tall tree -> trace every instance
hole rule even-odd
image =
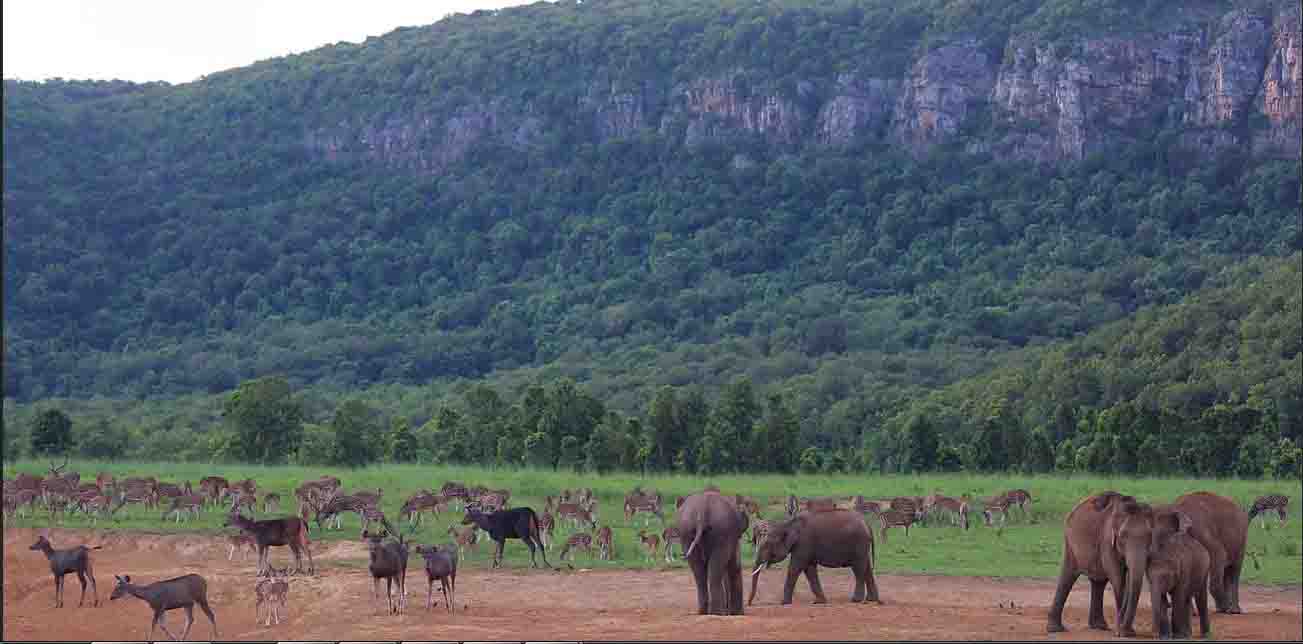
[[[229,397],[224,404],[224,416],[239,436],[238,455],[243,461],[267,464],[283,462],[296,451],[302,437],[304,413],[302,402],[294,396],[289,384],[283,377],[269,376],[242,383]]]
[[[37,455],[60,455],[65,454],[71,449],[73,442],[72,430],[73,426],[70,418],[59,409],[47,409],[36,416],[33,421],[31,429],[32,452]]]
[[[382,451],[381,426],[376,412],[360,400],[352,399],[340,406],[330,424],[335,436],[334,464],[357,467],[371,463]]]

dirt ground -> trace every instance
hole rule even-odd
[[[114,574],[130,574],[140,584],[192,572],[205,576],[222,640],[837,640],[894,639],[921,640],[1114,639],[1112,632],[1090,631],[1085,625],[1090,586],[1082,579],[1074,589],[1064,616],[1070,632],[1047,636],[1044,623],[1054,588],[1054,580],[892,575],[877,576],[885,605],[850,605],[851,576],[844,569],[820,572],[831,604],[815,606],[804,580],[798,583],[794,606],[780,606],[783,570],[765,571],[756,603],[741,617],[698,616],[695,611],[695,590],[688,571],[594,571],[464,570],[457,580],[456,613],[424,611],[426,579],[417,559],[409,567],[409,608],[403,616],[378,615],[372,605],[364,544],[351,542],[316,544],[317,576],[292,576],[288,621],[268,627],[255,622],[253,584],[256,556],[228,561],[226,544],[218,537],[54,530],[50,538],[58,548],[81,543],[104,545],[92,554],[102,604],[98,607],[75,608],[80,591],[75,575],[67,577],[64,609],[53,609],[53,584],[45,558],[27,548],[36,539],[34,530],[4,530],[3,619],[4,640],[146,640],[152,612],[143,601],[129,597],[109,603]],[[1303,640],[1302,590],[1247,586],[1240,590],[1244,615],[1214,615],[1213,626],[1216,639]],[[1147,591],[1135,626],[1143,639],[1150,635]],[[191,640],[211,638],[208,620],[197,610]],[[285,548],[272,549],[274,566],[293,561]],[[185,612],[173,611],[166,620],[178,635]],[[1112,624],[1112,599],[1106,599],[1106,614]]]

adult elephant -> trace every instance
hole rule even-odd
[[[690,566],[697,589],[698,614],[743,615],[742,595],[743,591],[740,558],[740,541],[749,524],[746,514],[738,508],[731,497],[722,496],[716,488],[683,498],[676,511],[676,525],[684,552],[684,558]]]
[[[804,572],[817,604],[828,603],[817,574],[818,566],[837,568],[851,568],[855,581],[851,602],[859,603],[866,600],[881,603],[873,572],[874,542],[872,533],[859,513],[841,509],[833,510],[801,512],[791,519],[773,526],[757,550],[755,568],[752,574],[752,588],[747,604],[751,604],[757,591],[760,571],[791,556],[785,581],[782,604],[791,605],[798,576]]]
[[[1237,614],[1242,612],[1239,600],[1239,583],[1245,554],[1249,521],[1247,513],[1231,499],[1214,493],[1201,491],[1184,495],[1178,498],[1170,507],[1185,513],[1190,519],[1189,534],[1201,543],[1209,552],[1211,564],[1209,571],[1209,590],[1214,599],[1217,612]]]
[[[1055,595],[1048,617],[1047,633],[1066,631],[1061,616],[1068,596],[1077,578],[1083,574],[1090,580],[1091,588],[1088,623],[1091,629],[1109,630],[1103,611],[1103,597],[1106,586],[1112,585],[1117,613],[1119,636],[1134,636],[1133,621],[1147,565],[1153,530],[1153,508],[1115,491],[1107,491],[1082,499],[1064,519],[1064,555]]]

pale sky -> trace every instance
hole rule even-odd
[[[522,0],[25,0],[3,0],[3,78],[41,81],[47,78],[187,82],[215,72],[344,41],[360,42],[371,36],[380,36],[399,27],[431,24],[446,15],[525,4]]]

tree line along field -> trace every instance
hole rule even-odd
[[[913,526],[908,537],[898,528],[891,529],[884,543],[877,518],[868,516],[877,544],[876,570],[884,573],[1032,577],[1056,577],[1062,557],[1062,518],[1083,496],[1112,488],[1151,503],[1169,502],[1185,492],[1204,490],[1230,496],[1246,509],[1259,494],[1285,494],[1292,498],[1288,522],[1282,529],[1270,515],[1264,527],[1258,518],[1251,525],[1243,580],[1249,584],[1303,585],[1303,534],[1298,526],[1299,489],[1297,483],[1282,481],[954,475],[868,477],[847,475],[810,475],[642,476],[634,474],[584,475],[561,471],[440,466],[388,465],[356,469],[317,467],[147,463],[70,463],[65,471],[79,471],[85,481],[104,471],[118,478],[152,475],[165,482],[197,481],[205,475],[221,475],[232,481],[250,477],[258,483],[259,495],[272,490],[281,495],[280,516],[294,512],[294,488],[302,482],[330,473],[343,481],[343,491],[383,488],[382,512],[415,543],[448,543],[448,526],[461,522],[462,512],[454,510],[426,517],[414,531],[397,519],[400,506],[409,495],[424,488],[437,490],[447,480],[512,490],[511,506],[529,506],[542,513],[546,495],[557,495],[564,489],[592,488],[598,499],[598,525],[613,527],[615,552],[609,562],[580,550],[566,563],[558,561],[561,545],[574,528],[559,521],[548,557],[554,566],[567,563],[577,568],[686,568],[676,547],[676,561],[667,564],[661,554],[650,560],[638,541],[639,529],[659,535],[664,526],[657,518],[639,513],[626,522],[622,508],[624,496],[637,485],[664,495],[666,520],[672,521],[674,499],[716,484],[726,494],[746,494],[762,504],[764,519],[783,518],[782,504],[765,504],[788,495],[887,498],[900,495],[920,496],[936,491],[955,497],[968,493],[975,501],[1014,488],[1027,489],[1034,497],[1027,517],[1012,509],[1004,528],[983,526],[979,503],[975,503],[969,531],[940,522]],[[200,518],[181,522],[160,518],[161,511],[130,504],[94,525],[84,514],[61,514],[52,521],[43,509],[5,520],[8,527],[60,527],[151,532],[236,532],[224,527],[225,511],[208,508]],[[361,526],[357,514],[349,513],[339,531],[312,526],[312,541],[360,539]],[[464,567],[487,568],[495,546],[481,533],[478,551],[463,552]],[[41,475],[48,471],[48,462],[28,460],[3,464],[6,479],[22,472]],[[528,567],[528,550],[520,541],[507,543],[504,566]],[[744,566],[755,558],[751,543],[743,543]],[[781,584],[779,575],[770,572],[761,585]],[[276,550],[274,556],[281,566],[290,555]]]

